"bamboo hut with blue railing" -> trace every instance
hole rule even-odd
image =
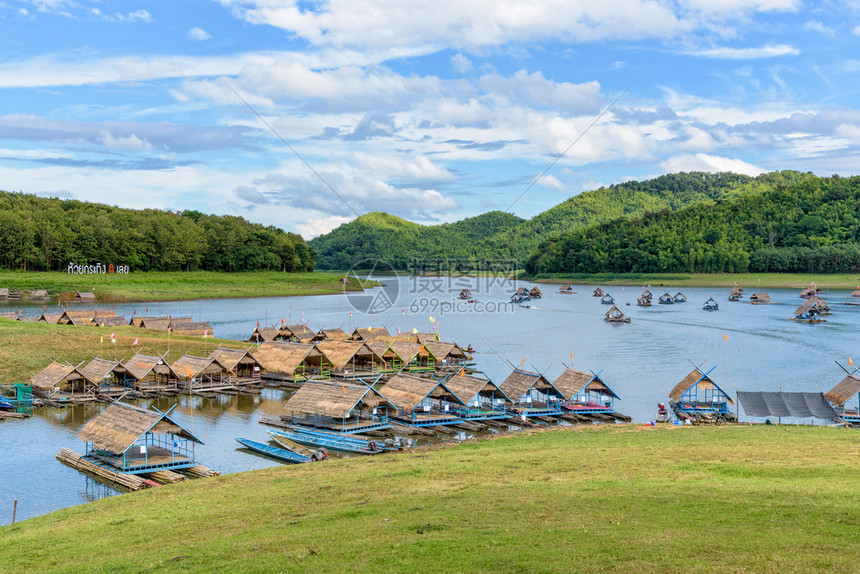
[[[430,378],[423,378],[405,374],[398,374],[387,381],[383,387],[379,389],[380,394],[390,401],[397,409],[396,413],[392,414],[392,418],[401,422],[415,426],[432,426],[456,423],[460,421],[460,409],[466,406],[465,402],[450,390],[443,382]]]
[[[331,368],[331,375],[342,378],[354,378],[376,374],[386,370],[386,365],[382,357],[377,354],[364,340],[350,340],[346,341],[326,339],[318,342],[316,346],[325,357]]]
[[[44,399],[63,401],[67,400],[74,401],[97,401],[96,392],[97,388],[73,365],[54,361],[38,373],[30,377],[29,381],[35,395]]]
[[[547,379],[543,375],[522,369],[516,369],[498,386],[512,401],[510,408],[513,414],[526,417],[537,416],[550,416],[562,414],[566,411],[561,407],[564,400],[563,394]]]
[[[261,344],[254,352],[254,356],[262,366],[264,379],[290,385],[298,385],[309,379],[330,379],[332,366],[326,357],[313,343],[297,343],[285,341],[275,341]]]
[[[563,394],[564,398],[563,408],[568,412],[584,416],[599,415],[607,415],[620,420],[630,420],[630,417],[616,412],[615,401],[621,399],[600,377],[602,370],[596,373],[592,371],[587,372],[568,368],[558,378],[553,381],[553,385]]]
[[[853,373],[848,375],[829,391],[824,396],[833,406],[840,418],[848,424],[854,426],[860,425],[860,379]]]
[[[263,367],[259,360],[247,349],[236,349],[219,346],[211,352],[209,356],[216,359],[230,371],[232,375],[234,383],[238,385],[258,383],[261,378]]]
[[[135,378],[119,360],[104,359],[97,357],[79,369],[79,370],[93,387],[97,395],[105,397],[116,397],[134,388]]]
[[[795,310],[791,319],[795,321],[809,323],[822,323],[827,321],[821,317],[822,312],[819,306],[820,299],[816,297],[807,299],[804,303]]]
[[[355,384],[317,380],[305,382],[292,396],[285,405],[286,414],[281,415],[281,420],[290,424],[311,428],[330,430],[345,433],[356,433],[390,428],[389,416],[397,409],[391,401],[369,386],[363,383]]]
[[[195,391],[214,391],[228,389],[234,386],[232,372],[216,358],[208,357],[199,357],[185,354],[174,362],[171,367],[180,377],[180,386]]]
[[[476,374],[467,375],[461,370],[444,379],[445,386],[460,399],[466,405],[459,408],[460,418],[464,420],[477,420],[500,419],[509,417],[508,406],[512,404],[511,399],[502,391],[500,387],[487,378]]]
[[[735,415],[729,410],[729,405],[734,403],[730,396],[708,375],[717,367],[713,367],[706,372],[699,367],[696,367],[669,392],[670,406],[680,420],[690,419],[695,421],[698,417],[718,415],[726,420],[735,420]]]
[[[608,293],[606,293],[601,299],[601,304],[610,305],[614,305],[615,303],[614,298]]]
[[[123,361],[123,365],[134,379],[133,386],[134,390],[140,392],[164,392],[177,391],[180,377],[165,360],[163,356],[153,356],[137,353],[128,360]]]
[[[658,304],[662,304],[665,305],[670,304],[674,304],[675,302],[674,298],[671,294],[667,292],[659,297],[658,302]]]

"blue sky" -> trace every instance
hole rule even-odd
[[[790,168],[822,175],[858,173],[860,141],[860,0],[839,2],[786,0],[550,0],[539,2],[464,0],[413,3],[400,0],[260,1],[113,2],[0,0],[0,189],[123,206],[233,214],[312,237],[366,212],[381,210],[421,223],[453,221],[498,208],[528,218],[578,193],[605,185],[681,171],[731,171],[753,174]],[[564,152],[564,156],[520,199],[516,198]],[[260,115],[302,158],[297,157],[256,114]]]

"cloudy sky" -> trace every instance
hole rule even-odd
[[[240,0],[163,2],[133,1],[0,0],[0,189],[107,203],[132,208],[195,209],[209,213],[233,214],[312,237],[366,212],[382,210],[422,223],[453,221],[498,208],[528,218],[575,194],[604,185],[681,171],[731,171],[752,174],[793,168],[823,175],[858,173],[860,141],[860,0],[839,2],[787,0],[451,0],[408,2],[401,0]]]

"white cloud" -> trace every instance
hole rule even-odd
[[[806,21],[803,26],[805,30],[816,32],[828,37],[834,37],[836,33],[834,29],[830,27],[819,21]]]
[[[674,156],[662,161],[660,166],[667,173],[698,171],[717,173],[722,172],[729,172],[757,176],[768,171],[739,159],[728,158],[701,153]]]
[[[539,180],[538,184],[544,187],[552,189],[558,191],[566,191],[566,186],[556,177],[550,174],[545,175]]]
[[[798,55],[800,51],[794,47],[784,44],[776,44],[759,47],[741,48],[719,47],[703,50],[694,51],[690,52],[691,55],[709,58],[738,60],[749,59],[759,59]]]
[[[311,219],[306,223],[296,225],[300,235],[306,239],[310,239],[317,236],[327,233],[335,229],[341,225],[352,220],[353,218],[341,216],[328,216],[319,218]]]
[[[137,135],[131,134],[125,137],[121,137],[114,136],[109,130],[103,130],[98,138],[100,143],[107,147],[112,149],[129,150],[145,150],[152,149],[152,145],[148,141],[140,139]]]
[[[144,9],[140,9],[133,12],[128,13],[127,15],[123,15],[119,13],[116,14],[116,19],[120,21],[134,22],[139,21],[148,23],[152,21],[151,17],[148,11]]]
[[[451,61],[452,65],[457,72],[461,74],[465,74],[469,72],[473,69],[473,65],[471,61],[467,57],[460,53],[458,53],[451,57]]]
[[[852,29],[852,34],[860,36],[860,25],[856,26]]]
[[[211,35],[200,27],[193,27],[188,31],[188,35],[192,40],[201,41],[206,40],[211,38]]]

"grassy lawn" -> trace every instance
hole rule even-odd
[[[298,273],[263,272],[230,273],[198,271],[194,272],[134,272],[122,275],[114,274],[72,275],[62,272],[32,272],[0,271],[0,287],[8,287],[11,291],[22,290],[47,289],[52,296],[62,295],[64,300],[73,298],[76,291],[93,291],[101,302],[161,301],[218,298],[307,295],[340,293],[345,289],[356,290],[362,288],[352,278],[347,286],[339,282],[341,275],[320,272]]]
[[[850,429],[793,426],[647,427],[640,425],[605,425],[579,430],[594,452],[569,428],[527,432],[437,449],[275,468],[178,484],[102,500],[0,528],[5,550],[0,570],[8,572],[319,572],[649,572],[856,572],[860,529],[860,434]],[[613,466],[623,481],[601,459]]]
[[[551,274],[528,277],[533,281],[561,284],[579,284],[650,285],[655,286],[662,285],[699,287],[730,287],[736,283],[750,293],[759,287],[766,288],[803,288],[814,282],[823,288],[855,290],[860,283],[860,274],[832,274],[828,275],[816,274],[749,273],[733,274],[728,273],[714,274],[608,274]]]

